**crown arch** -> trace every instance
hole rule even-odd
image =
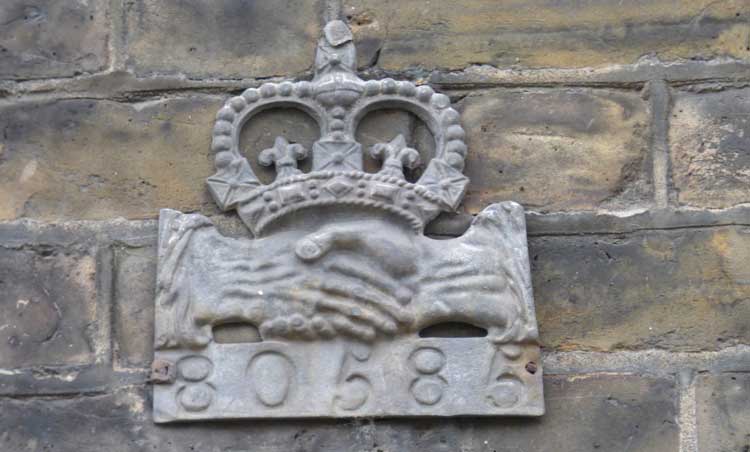
[[[328,125],[328,119],[322,106],[308,98],[312,93],[312,87],[309,82],[290,83],[278,84],[264,84],[259,89],[251,88],[246,90],[240,95],[229,99],[216,115],[213,132],[212,149],[216,154],[223,152],[230,152],[240,158],[240,135],[245,124],[258,114],[268,110],[289,108],[300,111],[308,115],[318,124],[321,136],[325,133]]]
[[[464,131],[459,123],[460,115],[455,109],[449,107],[449,100],[447,96],[433,92],[429,87],[417,87],[407,82],[401,83],[408,83],[412,86],[401,90],[414,94],[415,98],[402,95],[382,95],[372,98],[362,100],[357,106],[351,118],[351,130],[356,131],[362,119],[370,113],[380,110],[391,109],[406,111],[413,114],[425,124],[433,137],[435,148],[433,157],[445,161],[459,171],[463,170],[465,157],[467,148],[464,141]],[[418,91],[421,95],[416,97]]]

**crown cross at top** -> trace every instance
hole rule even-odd
[[[377,215],[387,212],[400,218],[418,232],[442,211],[455,211],[465,194],[468,179],[463,173],[467,147],[459,112],[452,108],[449,96],[434,91],[430,86],[390,79],[363,80],[356,73],[356,49],[352,32],[342,20],[332,20],[324,26],[317,46],[313,78],[309,80],[270,82],[248,89],[229,99],[217,113],[212,142],[217,172],[208,179],[208,187],[222,210],[235,209],[248,227],[258,236],[286,215],[321,208],[342,210],[367,208]],[[310,116],[319,126],[319,139],[312,144],[310,151],[310,172],[301,172],[297,161],[309,156],[307,149],[282,137],[276,138],[275,145],[258,153],[259,164],[276,167],[276,179],[270,184],[261,183],[240,150],[240,138],[246,123],[257,113],[278,107],[297,109]],[[405,110],[419,118],[429,130],[434,140],[434,150],[416,181],[406,181],[404,171],[420,165],[420,152],[407,144],[403,136],[397,134],[391,141],[377,144],[370,149],[370,154],[382,161],[381,170],[375,173],[368,172],[364,165],[362,144],[356,140],[358,126],[369,113],[384,109]]]
[[[261,165],[266,166],[275,165],[277,175],[277,179],[287,178],[302,173],[297,167],[297,161],[305,158],[308,152],[302,145],[295,143],[290,143],[283,137],[279,136],[275,140],[274,146],[261,151],[258,158]]]

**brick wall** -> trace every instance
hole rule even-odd
[[[747,0],[592,0],[430,0],[5,0],[0,7],[0,442],[2,451],[404,451],[564,451],[747,452],[750,448],[750,4]],[[242,231],[235,218],[218,214],[202,183],[213,172],[209,144],[212,119],[225,97],[268,80],[311,77],[314,45],[324,20],[338,15],[349,21],[356,35],[363,78],[390,76],[428,83],[451,97],[462,112],[470,151],[466,170],[472,181],[462,214],[431,225],[433,234],[458,235],[469,217],[490,202],[513,199],[527,207],[534,290],[544,355],[547,414],[541,419],[471,419],[249,422],[156,426],[151,421],[148,369],[152,355],[156,225],[157,210],[166,207],[209,214],[228,234]],[[279,131],[303,143],[315,140],[316,129],[297,115],[273,112],[262,115],[242,135],[254,148],[266,147]],[[359,135],[364,143],[401,126],[412,142],[430,142],[406,114],[384,112],[366,120]]]

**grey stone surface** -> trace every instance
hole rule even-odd
[[[698,444],[701,452],[729,452],[750,450],[750,373],[724,373],[722,374],[707,374],[699,376],[696,385]]]
[[[671,208],[646,210],[627,215],[613,212],[591,212],[559,213],[542,215],[535,213],[527,213],[528,232],[530,236],[559,235],[624,234],[657,230],[665,230],[686,229],[700,227],[735,226],[750,226],[750,206],[738,206],[734,208],[719,210],[675,209]],[[446,224],[445,233],[451,231]],[[460,230],[454,226],[453,231]]]
[[[649,118],[647,104],[637,93],[617,90],[575,88],[480,89],[463,97],[458,104],[465,124],[467,145],[472,149],[482,149],[467,156],[466,173],[473,181],[468,189],[465,207],[469,213],[477,213],[488,203],[509,199],[537,211],[589,210],[603,207],[616,208],[647,203],[652,195],[650,161],[648,149]]]
[[[544,377],[548,404],[547,414],[540,418],[454,418],[366,420],[307,420],[301,421],[259,420],[211,423],[171,424],[152,424],[149,393],[141,387],[126,388],[95,396],[51,400],[29,399],[0,399],[0,448],[10,451],[37,450],[52,450],[64,452],[133,452],[146,450],[220,452],[315,452],[332,451],[393,452],[420,451],[441,452],[602,451],[678,452],[678,429],[676,423],[676,393],[673,380],[635,375]]]
[[[97,340],[107,326],[99,321],[102,314],[97,301],[96,274],[96,260],[93,255],[57,247],[40,245],[36,247],[0,248],[0,367],[12,376],[15,369],[43,366],[89,364],[97,359]]]
[[[108,15],[108,2],[104,0],[61,1],[49,0],[36,0],[32,2],[23,0],[4,0],[0,12],[0,79],[27,79],[57,77],[68,77],[103,70],[108,65],[110,33]]]
[[[258,78],[276,75],[304,72],[310,68],[310,58],[314,52],[314,43],[320,28],[320,15],[324,2],[320,0],[287,0],[271,1],[223,0],[220,5],[199,0],[138,0],[125,3],[127,46],[127,63],[137,74],[187,74],[193,77],[237,78],[241,77]]]
[[[585,451],[597,452],[602,451],[676,452],[679,448],[678,441],[678,427],[676,423],[677,395],[672,378],[654,378],[643,375],[611,375],[602,374],[545,378],[545,391],[547,404],[547,415],[530,421],[516,419],[509,422],[476,422],[468,419],[461,430],[465,432],[456,443],[443,449],[447,451],[460,450],[464,447],[480,452]]]
[[[694,372],[750,372],[750,345],[739,345],[715,351],[693,352],[677,352],[661,349],[607,352],[575,351],[558,351],[546,350],[543,354],[546,373],[554,375],[601,373],[620,374],[631,374],[669,377]]]
[[[142,327],[153,322],[154,314],[154,302],[156,271],[156,247],[130,247],[116,246],[114,253],[114,319],[115,355],[118,365],[126,368],[133,367],[138,368],[147,367],[153,358],[153,329]]]
[[[579,4],[565,1],[529,0],[498,5],[496,0],[466,0],[459,2],[425,2],[421,0],[343,0],[343,9],[363,50],[363,64],[375,64],[389,71],[417,67],[426,68],[455,69],[473,65],[486,65],[517,70],[523,68],[611,68],[621,64],[633,63],[647,55],[666,61],[685,59],[703,60],[719,56],[747,59],[750,54],[745,27],[747,22],[748,6],[743,0],[716,2],[709,0],[684,0],[678,4],[665,1],[622,2],[614,0],[600,0],[594,3]]]
[[[548,86],[563,85],[605,86],[636,89],[641,88],[647,81],[662,80],[678,84],[687,84],[709,80],[714,82],[718,87],[722,82],[730,85],[744,78],[750,68],[750,63],[746,60],[716,59],[710,62],[695,60],[681,60],[670,62],[663,61],[653,57],[643,57],[633,64],[574,69],[546,68],[529,70],[481,65],[474,65],[460,71],[431,71],[429,78],[430,83],[446,88],[465,89],[480,86],[526,86],[531,84]]]
[[[205,131],[211,127],[216,109],[222,104],[219,97],[194,94],[132,103],[84,99],[44,99],[39,101],[28,99],[0,107],[0,128],[4,132],[0,147],[3,163],[0,167],[0,219],[33,218],[47,221],[124,218],[156,218],[159,207],[168,206],[183,209],[197,209],[204,204],[214,206],[204,188],[197,182],[211,172],[210,137]]]
[[[732,345],[750,343],[750,333],[747,320],[750,316],[750,275],[745,264],[750,248],[750,236],[747,226],[726,226],[711,228],[690,228],[670,230],[645,230],[627,234],[614,234],[532,237],[529,241],[534,289],[542,341],[547,348],[562,350],[586,349],[600,350],[665,348],[674,351],[715,350]]]
[[[674,186],[678,201],[685,205],[708,208],[719,208],[750,202],[750,195],[747,189],[750,177],[750,88],[738,89],[729,89],[718,92],[676,92],[675,96],[670,127],[670,139]]]
[[[218,113],[212,141],[217,171],[206,183],[221,210],[236,210],[254,237],[223,237],[206,216],[163,209],[160,214],[156,297],[154,418],[157,422],[228,418],[541,415],[544,411],[542,383],[523,208],[512,201],[491,205],[478,214],[462,237],[439,241],[423,236],[424,226],[439,213],[456,211],[469,181],[462,173],[467,150],[458,112],[450,107],[450,98],[427,87],[390,79],[363,81],[356,74],[356,53],[350,31],[342,21],[333,20],[324,27],[315,60],[315,77],[312,81],[268,83],[230,99]],[[279,135],[269,148],[244,150],[263,166],[275,167],[275,180],[264,186],[239,148],[243,126],[255,113],[277,106],[299,108],[317,121],[322,136],[309,147]],[[370,147],[369,154],[382,165],[377,172],[364,172],[362,144],[354,139],[358,123],[370,112],[384,108],[399,108],[418,116],[435,140],[434,152],[413,184],[405,177],[421,165],[422,156],[399,131]],[[305,174],[297,164],[311,159],[311,170]]]

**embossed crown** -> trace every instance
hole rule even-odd
[[[356,53],[351,32],[344,22],[336,20],[328,23],[318,43],[315,61],[315,75],[312,81],[268,83],[229,99],[217,114],[212,143],[217,173],[207,179],[210,191],[222,210],[236,209],[242,219],[254,234],[260,235],[266,226],[285,215],[305,208],[344,204],[384,210],[405,218],[417,232],[442,211],[455,211],[463,198],[468,180],[462,173],[467,149],[463,129],[459,124],[459,113],[451,107],[448,96],[434,92],[429,86],[417,86],[411,82],[388,79],[364,81],[356,75]],[[263,186],[239,150],[239,136],[244,124],[257,113],[275,107],[299,109],[313,117],[320,126],[321,138],[312,145],[312,171],[304,173],[297,168],[297,161],[307,157],[309,151],[299,144],[289,142],[283,137],[277,137],[273,147],[262,151],[258,156],[260,165],[276,167],[276,179],[270,184]],[[407,146],[404,136],[395,136],[390,142],[376,144],[369,150],[372,156],[382,161],[382,168],[376,173],[363,172],[363,146],[353,138],[359,121],[368,113],[381,108],[396,108],[411,112],[425,123],[435,139],[435,154],[416,183],[405,180],[404,168],[416,168],[420,163],[419,152]]]

